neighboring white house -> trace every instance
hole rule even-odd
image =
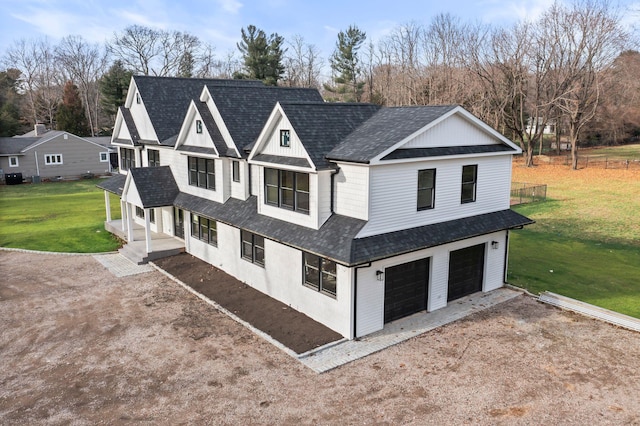
[[[23,179],[30,180],[35,176],[43,179],[59,177],[77,177],[85,174],[102,175],[111,172],[110,162],[109,162],[111,150],[90,138],[83,138],[67,132],[61,131],[46,130],[43,125],[37,124],[34,130],[24,135],[14,137],[0,138],[0,169],[3,176],[9,174],[21,174]]]
[[[532,222],[509,209],[512,154],[521,153],[517,146],[460,106],[437,106],[382,108],[374,105],[324,103],[316,90],[279,88],[227,81],[133,77],[128,99],[116,122],[113,144],[119,146],[122,174],[103,183],[100,187],[121,197],[123,221],[111,221],[107,212],[107,228],[123,235],[134,244],[134,228],[145,228],[144,261],[163,250],[151,232],[173,239],[189,253],[212,264],[249,285],[303,313],[350,339],[380,331],[386,323],[417,312],[438,310],[451,301],[475,292],[495,290],[505,284],[509,231]],[[181,121],[161,131],[152,109],[180,113]],[[177,107],[170,101],[182,96]]]
[[[548,135],[555,134],[556,130],[556,125],[555,120],[550,120],[544,121],[543,117],[528,117],[525,132],[528,134],[534,134],[539,127],[543,127],[543,134]]]

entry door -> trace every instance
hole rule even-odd
[[[450,252],[449,269],[448,296],[448,302],[482,290],[485,252],[485,244],[478,245]]]
[[[184,239],[184,211],[174,206],[174,235],[179,238]]]
[[[429,272],[429,258],[425,258],[391,267],[385,269],[385,276],[384,323],[385,323],[425,310],[427,306],[427,291]]]

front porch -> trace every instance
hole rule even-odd
[[[150,241],[147,241],[147,235],[144,227],[132,221],[132,240],[129,241],[118,251],[124,256],[136,264],[144,264],[160,258],[172,256],[181,253],[185,251],[185,245],[184,241],[175,237],[166,234],[149,231]],[[125,241],[127,241],[126,223],[119,219],[105,222],[105,229]],[[148,243],[152,249],[148,250]]]

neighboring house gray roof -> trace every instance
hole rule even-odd
[[[179,190],[169,166],[161,166],[159,167],[151,167],[131,168],[129,171],[137,189],[141,199],[144,208],[150,208],[167,206],[171,206],[179,192]]]
[[[243,149],[250,150],[263,128],[268,118],[277,102],[325,102],[317,89],[278,87],[273,86],[251,87],[241,86],[208,84],[207,87],[238,150],[244,156]]]
[[[159,141],[163,144],[167,144],[168,139],[178,134],[190,102],[194,100],[198,101],[200,95],[205,85],[227,85],[259,88],[264,86],[261,81],[253,80],[235,80],[213,79],[183,78],[147,76],[133,76],[134,80],[144,104]]]
[[[363,163],[367,163],[378,155],[435,120],[457,107],[457,105],[449,105],[447,106],[427,106],[393,107],[382,108],[377,113],[348,136],[338,145],[327,154],[327,159]]]
[[[38,137],[0,137],[0,156],[18,155],[22,155],[22,151],[37,142],[42,138]]]
[[[331,167],[329,162],[324,158],[327,154],[357,128],[377,113],[381,107],[373,104],[351,103],[290,103],[280,102],[281,106],[304,147],[316,167],[320,169]]]
[[[443,156],[466,154],[493,153],[500,152],[516,152],[512,147],[501,144],[499,145],[484,145],[462,146],[420,148],[398,149],[383,157],[382,160],[387,160],[411,158],[419,158]]]

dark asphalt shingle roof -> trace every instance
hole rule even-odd
[[[126,180],[127,175],[121,174],[116,174],[110,178],[102,181],[96,185],[97,187],[120,196],[122,196],[123,191]]]
[[[285,165],[310,168],[311,166],[306,158],[292,157],[281,156],[266,154],[260,154],[253,157],[253,160],[263,162],[276,164],[281,165]]]
[[[365,221],[335,214],[327,220],[320,230],[316,230],[266,216],[257,213],[257,200],[254,195],[246,201],[231,198],[223,204],[184,193],[180,193],[176,198],[174,205],[180,208],[214,219],[223,223],[261,235],[269,239],[343,263],[347,263],[350,256],[351,241],[364,225]]]
[[[134,80],[146,109],[159,141],[165,144],[168,139],[178,134],[188,107],[191,100],[198,100],[204,86],[210,84],[220,86],[227,85],[237,87],[254,87],[259,88],[264,86],[261,81],[253,80],[239,80],[205,79],[145,76],[133,76]]]
[[[418,250],[437,246],[499,231],[516,228],[534,223],[534,221],[512,210],[508,209],[500,211],[437,223],[353,240],[351,263],[356,264],[377,260]]]
[[[129,132],[131,138],[131,142],[124,140],[120,139],[116,140],[120,143],[125,143],[129,144],[136,145],[140,142],[140,137],[136,126],[131,113],[129,109],[123,106],[119,107],[122,114],[124,122]]]
[[[381,159],[386,160],[412,158],[421,158],[443,156],[466,154],[492,153],[501,152],[517,152],[512,147],[501,144],[497,145],[485,145],[463,146],[440,147],[424,148],[397,149]]]
[[[220,156],[226,156],[228,148],[226,143],[207,105],[204,102],[194,101],[197,110],[202,118],[204,126],[205,126],[212,139],[217,151]]]
[[[457,107],[457,105],[449,105],[447,106],[428,106],[394,107],[383,108],[349,135],[338,145],[327,154],[327,159],[366,163],[394,145]]]
[[[251,149],[277,102],[325,102],[317,89],[278,87],[271,86],[253,87],[208,84],[207,86],[215,104],[238,150],[242,153],[244,149]]]
[[[180,192],[173,204],[178,207],[258,234],[275,241],[328,258],[349,266],[357,265],[414,251],[521,226],[532,223],[533,221],[511,210],[506,210],[460,219],[398,231],[359,239],[354,238],[367,222],[355,218],[334,214],[317,230],[258,214],[255,195],[246,201],[231,198],[223,204]]]
[[[327,154],[357,128],[377,113],[381,107],[373,104],[341,103],[292,103],[280,102],[283,110],[314,164],[319,169],[328,168],[331,164],[324,158]]]
[[[40,140],[40,137],[0,137],[0,155],[16,155],[21,154],[21,151]]]
[[[129,172],[140,196],[144,208],[172,206],[175,199],[179,192],[179,189],[169,166],[161,166],[159,167],[151,167],[131,168]]]

